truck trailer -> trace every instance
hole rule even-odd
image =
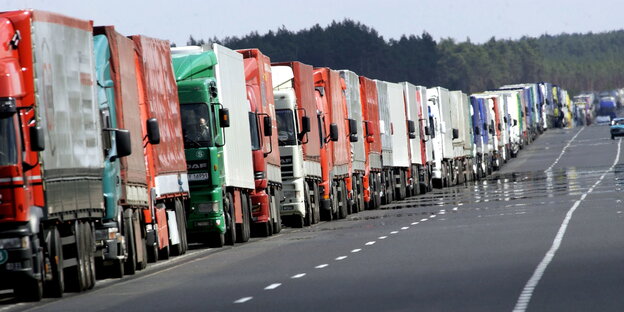
[[[142,135],[146,140],[143,151],[145,156],[147,185],[149,192],[150,208],[142,211],[146,227],[146,237],[147,253],[149,261],[156,261],[160,258],[167,259],[170,254],[175,255],[183,254],[187,250],[186,229],[186,208],[190,195],[184,146],[177,87],[172,68],[169,42],[140,35],[134,35],[130,37],[134,42],[138,65],[139,101]]]

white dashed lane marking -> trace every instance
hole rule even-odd
[[[434,214],[429,217],[430,218],[434,218],[437,216]]]
[[[352,253],[356,253],[361,251],[361,249],[355,249],[350,252]]]
[[[369,246],[375,244],[375,241],[370,241],[364,244],[367,246]]]
[[[245,297],[241,298],[233,302],[236,304],[244,303],[253,299],[253,297]]]
[[[307,274],[305,273],[301,273],[294,275],[290,278],[292,279],[296,279],[304,277]]]
[[[420,220],[420,222],[424,222],[428,220],[428,218],[424,218]]]
[[[378,239],[382,240],[387,238],[387,236],[382,236],[378,237]]]
[[[415,225],[419,224],[419,222],[412,222],[411,225]]]
[[[272,290],[277,288],[281,286],[283,284],[279,283],[274,283],[270,285],[269,285],[263,289],[267,290]]]
[[[406,230],[410,228],[407,226],[403,227],[402,226],[401,230]]]
[[[318,269],[321,269],[326,267],[330,265],[327,264],[320,264],[322,265],[318,265],[314,268]]]
[[[397,231],[394,231],[390,232],[390,234],[396,234],[399,232]]]
[[[346,256],[340,256],[334,259],[337,261],[340,261],[345,259],[348,257]]]

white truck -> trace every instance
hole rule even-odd
[[[410,171],[410,178],[408,182],[408,191],[409,195],[414,195],[424,193],[429,189],[430,180],[430,166],[427,161],[428,159],[426,149],[427,140],[428,135],[427,118],[423,117],[423,106],[426,107],[426,103],[422,103],[426,100],[426,88],[420,86],[416,86],[408,82],[402,83],[404,93],[409,141],[409,151],[411,164]],[[426,126],[421,126],[424,121]]]
[[[455,155],[453,144],[453,139],[458,137],[458,129],[453,128],[452,119],[450,94],[448,90],[442,87],[427,88],[427,99],[430,103],[430,108],[432,120],[434,124],[433,147],[434,166],[432,172],[433,186],[439,188],[455,185],[457,180],[457,174],[454,161]]]
[[[474,157],[476,153],[473,149],[473,134],[470,110],[470,104],[467,95],[461,91],[450,91],[452,114],[452,120],[453,128],[458,130],[458,136],[453,141],[454,152],[455,156],[454,160],[456,169],[458,173],[457,183],[474,180],[474,169],[473,165]]]

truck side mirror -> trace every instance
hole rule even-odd
[[[475,135],[481,135],[481,128],[479,127],[475,127],[474,132]]]
[[[349,141],[353,143],[354,142],[358,142],[358,136],[355,134],[350,134],[349,137]]]
[[[222,107],[219,109],[219,113],[220,127],[225,128],[230,126],[229,109],[227,108]]]
[[[263,121],[263,128],[264,136],[268,136],[268,137],[272,136],[272,120],[270,116],[264,116]]]
[[[338,126],[334,123],[333,123],[331,124],[330,125],[330,140],[335,142],[339,140]]]
[[[366,142],[369,143],[374,143],[375,141],[374,137],[371,135],[372,136],[367,136],[366,138]]]
[[[301,120],[301,134],[304,134],[310,132],[310,118],[307,116],[303,116]]]
[[[353,119],[348,119],[349,127],[349,134],[351,135],[355,135],[356,137],[356,141],[350,141],[353,142],[357,142],[357,133],[358,135],[357,126],[357,121]]]
[[[483,129],[487,129],[486,130],[488,129],[488,125],[485,121],[483,124]]]
[[[146,121],[147,125],[147,134],[148,142],[153,145],[159,144],[160,142],[160,135],[159,126],[158,122],[156,118],[151,118]]]
[[[517,119],[514,119],[513,122],[513,126],[517,126],[518,122]]]
[[[427,126],[426,125],[424,129],[425,135],[429,135],[431,134],[430,130],[431,129]]]
[[[124,129],[117,129],[115,131],[117,158],[124,157],[130,155],[132,151],[131,146],[131,138],[130,133],[128,130]]]
[[[459,137],[459,130],[457,128],[453,128],[452,131],[452,139],[458,139]]]
[[[369,121],[365,121],[365,127],[366,137],[372,137],[374,134],[373,129],[371,127],[371,122]],[[369,143],[371,143],[370,141]],[[374,140],[373,141],[374,143]]]
[[[45,150],[45,146],[44,133],[43,129],[39,126],[29,127],[30,142],[32,151],[40,152]]]
[[[17,111],[15,99],[11,97],[8,97],[4,98],[0,98],[0,118],[5,118],[13,116]]]

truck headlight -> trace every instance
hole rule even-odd
[[[198,205],[198,209],[200,213],[205,213],[218,212],[220,211],[219,206],[219,202],[212,202],[208,203],[203,203]]]
[[[0,239],[0,249],[8,249],[25,248],[29,248],[30,244],[29,238],[25,236],[26,237],[22,237],[10,238]]]

